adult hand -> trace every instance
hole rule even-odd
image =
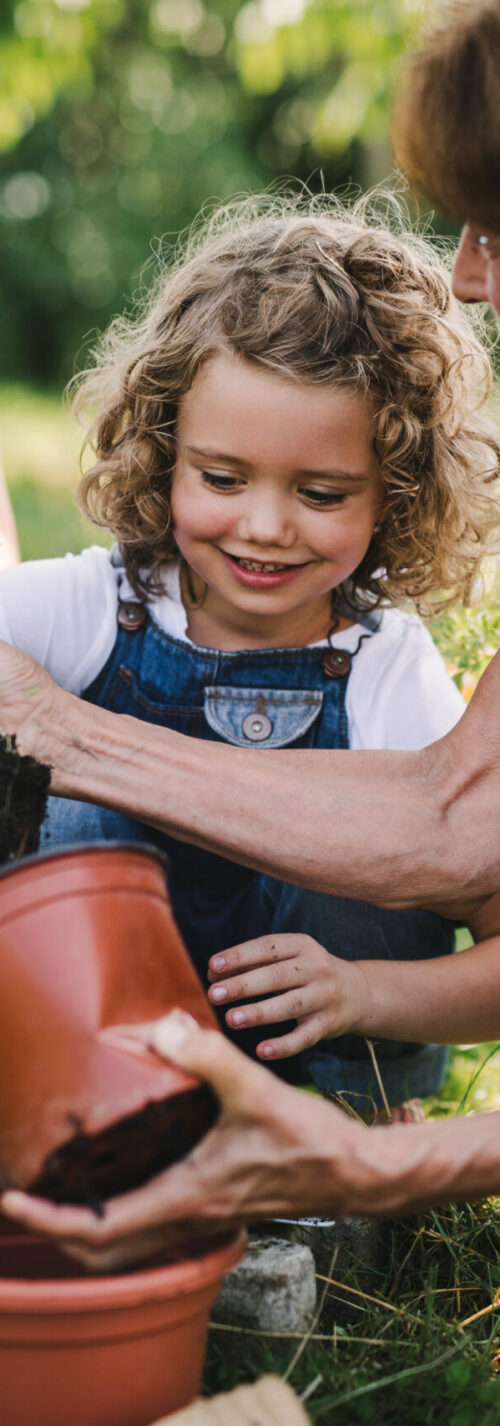
[[[29,655],[0,640],[0,728],[3,733],[16,735],[18,750],[24,755],[28,754],[49,765],[51,761],[51,729],[60,720],[62,703],[67,696],[53,681],[44,669]]]
[[[0,1209],[32,1231],[46,1233],[59,1240],[64,1250],[91,1270],[107,1271],[144,1259],[156,1252],[227,1230],[229,1226],[280,1216],[299,1216],[303,1212],[346,1213],[352,1206],[352,1167],[361,1138],[371,1133],[319,1098],[293,1089],[270,1076],[267,1070],[246,1058],[217,1031],[201,1031],[189,1017],[177,1011],[149,1027],[128,1027],[160,1054],[199,1076],[211,1086],[220,1101],[220,1115],[213,1129],[184,1160],[156,1177],[142,1188],[109,1201],[103,1219],[82,1208],[55,1205],[11,1189],[2,1196]]]
[[[478,1197],[500,1192],[499,1112],[420,1125],[366,1128],[320,1098],[293,1089],[270,1076],[267,1070],[246,1058],[217,1031],[203,1031],[179,1011],[148,1028],[135,1027],[141,1039],[181,1067],[205,1080],[218,1096],[221,1108],[217,1124],[186,1159],[149,1182],[145,1187],[108,1202],[103,1220],[84,1209],[54,1205],[13,1190],[2,1195],[0,1209],[32,1231],[46,1233],[57,1239],[65,1251],[93,1271],[113,1270],[143,1260],[163,1249],[170,1251],[241,1224],[279,1216],[367,1214],[389,1216],[430,1205]]]
[[[218,1007],[250,997],[267,997],[250,1005],[229,1010],[225,1017],[227,1025],[236,1030],[294,1019],[298,1022],[295,1029],[281,1037],[262,1041],[257,1047],[257,1054],[263,1059],[280,1059],[311,1047],[323,1038],[338,1036],[356,1029],[369,1001],[369,986],[360,963],[344,961],[330,954],[310,936],[301,934],[278,934],[265,936],[230,948],[212,957],[209,963],[209,979],[213,982],[208,993],[209,1000]]]

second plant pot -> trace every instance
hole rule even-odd
[[[92,1277],[81,1272],[48,1241],[28,1236],[0,1238],[0,1393],[2,1426],[146,1426],[190,1403],[199,1391],[210,1307],[218,1292],[223,1275],[239,1260],[246,1240],[242,1233],[205,1243],[181,1261],[158,1262],[140,1270],[107,1277]]]

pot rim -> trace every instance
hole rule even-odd
[[[25,868],[36,866],[70,857],[76,854],[104,853],[109,851],[118,852],[130,851],[135,854],[143,853],[160,865],[165,875],[169,875],[170,863],[167,854],[153,843],[137,841],[102,839],[94,842],[69,843],[50,850],[13,860],[0,868],[0,880],[11,877],[17,873],[21,873]]]
[[[80,1313],[124,1309],[148,1302],[188,1296],[201,1290],[226,1273],[241,1258],[246,1242],[245,1229],[237,1229],[218,1236],[213,1240],[202,1239],[196,1256],[160,1263],[120,1273],[61,1279],[46,1277],[39,1281],[0,1277],[0,1316],[25,1313],[47,1315]],[[40,1235],[20,1235],[3,1239],[12,1245],[20,1242],[37,1244],[48,1241]]]

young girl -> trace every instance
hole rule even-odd
[[[419,239],[394,235],[361,212],[284,201],[261,214],[246,203],[215,219],[171,269],[163,274],[143,317],[113,324],[83,385],[80,399],[98,401],[93,437],[97,459],[82,481],[82,502],[96,523],[114,532],[118,545],[10,570],[0,582],[0,636],[33,654],[62,686],[92,703],[206,739],[225,740],[243,749],[301,747],[418,749],[448,731],[462,712],[461,700],[419,618],[390,606],[410,600],[427,605],[441,591],[466,596],[498,519],[492,488],[498,461],[498,441],[476,409],[490,382],[488,361],[450,295],[447,274]],[[45,829],[45,844],[119,837],[156,841],[171,857],[170,887],[178,924],[198,970],[206,980],[209,959],[235,943],[277,932],[307,935],[345,961],[427,961],[452,951],[453,929],[433,913],[386,911],[282,883],[175,840],[105,808],[53,798]],[[365,1040],[345,1034],[317,1046],[312,1058],[288,1061],[294,1076],[310,1075],[321,1089],[381,1099]],[[439,1089],[447,1053],[442,1047],[386,1040],[376,1046],[385,1091],[392,1104]],[[243,1044],[253,1052],[262,1035],[251,1026]]]

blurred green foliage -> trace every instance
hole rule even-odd
[[[353,181],[363,187],[388,175],[392,166],[388,135],[388,112],[395,65],[426,8],[426,0],[242,0],[4,0],[0,20],[0,298],[3,338],[0,369],[2,378],[63,383],[72,373],[75,357],[81,362],[87,337],[129,302],[144,264],[163,233],[173,235],[188,224],[206,199],[261,188],[284,174],[329,190]]]
[[[431,630],[457,686],[468,701],[474,691],[478,681],[493,656],[500,647],[500,612],[497,581],[496,589],[492,589],[489,598],[468,609],[456,608],[444,614],[431,625]]]

